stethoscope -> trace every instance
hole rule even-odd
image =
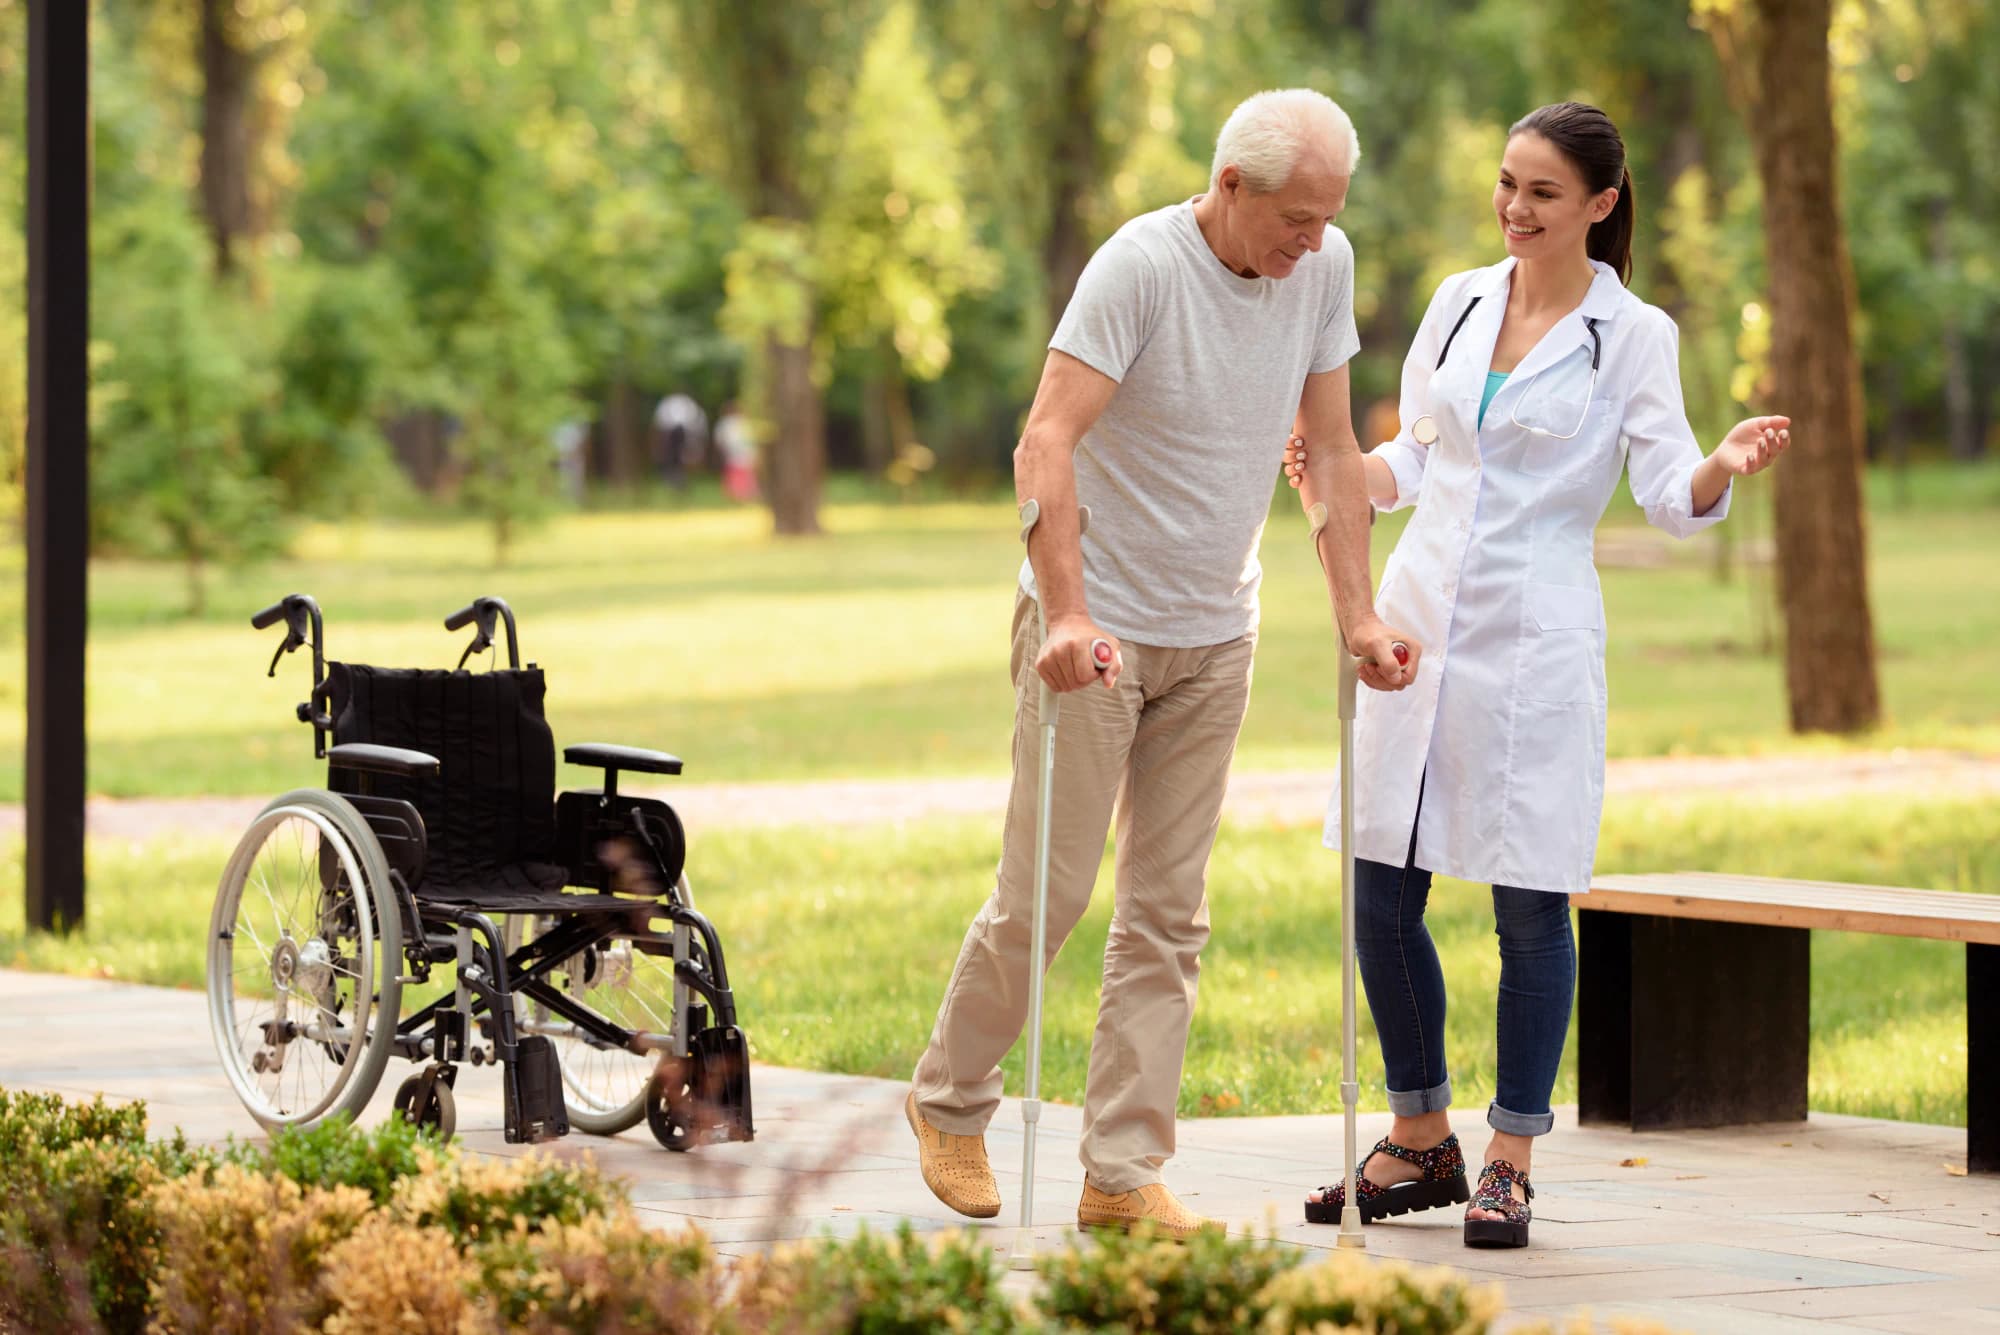
[[[1558,440],[1570,440],[1580,433],[1595,387],[1600,365],[1602,348],[1596,317],[1585,317],[1585,324],[1593,340],[1589,385],[1584,400],[1584,408],[1572,430],[1565,434],[1520,422],[1517,415],[1519,404],[1527,399],[1543,372],[1538,370],[1515,400],[1510,412],[1510,424],[1520,430]],[[1423,414],[1412,423],[1411,435],[1419,444],[1428,447],[1436,442],[1439,433],[1434,418],[1429,414]],[[1476,295],[1470,301],[1450,331],[1434,368],[1434,373],[1442,368],[1457,334],[1481,299]]]

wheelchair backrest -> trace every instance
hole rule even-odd
[[[429,847],[422,883],[435,886],[478,885],[497,868],[555,861],[555,756],[552,732],[544,719],[545,680],[537,668],[477,672],[388,668],[335,662],[327,665],[334,743],[365,742],[415,749],[437,757],[441,768],[435,777],[371,776],[371,792],[412,802],[424,819]],[[360,775],[334,769],[328,786],[339,792],[358,792]]]

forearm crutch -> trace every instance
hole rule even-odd
[[[1046,939],[1047,899],[1055,735],[1060,697],[1045,681],[1039,681],[1038,712],[1040,739],[1032,942],[1029,957],[1029,1008],[1023,1106],[1024,1140],[1020,1223],[1009,1265],[1016,1270],[1033,1268],[1032,1219],[1034,1193],[1036,1135],[1040,1111],[1039,1088]],[[1026,545],[1039,516],[1039,502],[1031,498],[1019,508],[1021,541]],[[1111,665],[1113,656],[1109,642],[1099,638],[1090,645],[1093,664],[1101,672]],[[1041,588],[1037,587],[1036,612],[1041,642],[1046,643],[1047,627]],[[1078,536],[1088,529],[1089,507],[1078,506]]]
[[[1338,677],[1341,894],[1342,1042],[1342,1098],[1344,1118],[1345,1187],[1337,1247],[1364,1249],[1366,1245],[1357,1198],[1357,1139],[1358,1083],[1356,1076],[1357,1029],[1355,1000],[1356,954],[1354,901],[1355,859],[1353,848],[1353,734],[1358,680],[1357,661],[1350,651],[1336,615],[1336,630],[1340,640]],[[1311,543],[1324,572],[1325,562],[1318,540],[1327,522],[1327,508],[1317,501],[1308,510]],[[1407,648],[1398,641],[1394,646],[1399,662],[1406,661]]]

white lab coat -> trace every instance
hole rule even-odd
[[[1677,331],[1670,317],[1627,292],[1610,266],[1594,262],[1598,274],[1579,308],[1559,320],[1506,379],[1479,426],[1480,403],[1507,300],[1514,260],[1447,278],[1431,303],[1403,368],[1399,437],[1377,448],[1398,479],[1397,508],[1415,503],[1415,513],[1387,563],[1376,605],[1383,620],[1416,636],[1426,649],[1415,683],[1398,693],[1361,689],[1355,728],[1355,855],[1401,867],[1414,846],[1415,865],[1449,877],[1557,892],[1588,890],[1601,815],[1606,721],[1603,608],[1593,557],[1593,531],[1629,464],[1633,494],[1653,525],[1681,538],[1726,517],[1730,492],[1700,518],[1692,514],[1691,475],[1704,456],[1685,418],[1678,370]],[[1588,391],[1592,343],[1585,317],[1595,317],[1603,348],[1594,392]],[[1329,806],[1324,842],[1339,847],[1339,791]],[[1428,413],[1439,435],[1427,450],[1410,431]],[[1434,374],[1446,338],[1474,296],[1480,297]],[[1515,413],[1522,423],[1577,435],[1560,441],[1512,426]]]

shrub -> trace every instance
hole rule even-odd
[[[746,1329],[725,1306],[728,1278],[706,1238],[696,1230],[664,1235],[650,1230],[628,1210],[621,1208],[536,1232],[518,1230],[479,1249],[483,1291],[491,1298],[501,1330],[535,1332],[585,1332],[621,1335],[625,1332],[663,1332],[669,1335],[719,1335]]]
[[[1368,1332],[1372,1335],[1483,1335],[1502,1306],[1497,1288],[1473,1286],[1446,1268],[1415,1269],[1393,1261],[1372,1261],[1355,1255],[1337,1253],[1321,1261],[1275,1276],[1259,1296],[1263,1335],[1290,1335],[1329,1330]]]
[[[328,1312],[323,1328],[327,1335],[477,1335],[498,1329],[491,1317],[491,1303],[479,1292],[479,1268],[460,1251],[454,1239],[442,1229],[411,1227],[377,1212],[327,1252],[319,1283]]]
[[[146,1317],[150,1279],[157,1254],[158,1230],[148,1192],[157,1184],[211,1160],[206,1152],[191,1150],[178,1132],[171,1140],[147,1143],[145,1105],[109,1106],[101,1099],[71,1104],[54,1095],[0,1092],[0,1328],[11,1323],[29,1329],[105,1329],[121,1332],[141,1329]]]
[[[159,1223],[161,1253],[173,1260],[155,1275],[151,1289],[154,1329],[231,1335],[315,1325],[331,1312],[319,1281],[329,1252],[358,1229],[373,1207],[366,1190],[350,1185],[307,1189],[284,1175],[264,1176],[239,1163],[224,1163],[212,1172],[163,1182],[150,1193]]]
[[[419,1146],[433,1137],[399,1117],[390,1117],[371,1130],[358,1129],[344,1112],[310,1129],[283,1128],[273,1136],[268,1148],[251,1145],[236,1147],[230,1158],[249,1170],[265,1174],[277,1173],[304,1187],[350,1186],[362,1190],[378,1205],[388,1203],[399,1182],[420,1171]]]
[[[1001,1276],[989,1242],[976,1233],[952,1231],[927,1244],[905,1223],[890,1237],[863,1232],[848,1241],[827,1239],[794,1247],[746,1263],[738,1293],[741,1317],[749,1329],[796,1335],[848,1332],[856,1335],[923,1335],[943,1329],[965,1335],[1004,1335],[1033,1328],[1000,1283]]]
[[[388,1203],[392,1216],[412,1225],[441,1227],[463,1248],[516,1231],[531,1231],[579,1222],[589,1216],[626,1206],[624,1187],[605,1179],[590,1162],[572,1165],[535,1151],[517,1158],[495,1160],[421,1145],[415,1149],[417,1168],[397,1182]]]
[[[1231,1237],[1219,1229],[1206,1229],[1182,1243],[1160,1236],[1144,1225],[1129,1235],[1107,1233],[1092,1249],[1073,1248],[1037,1262],[1045,1286],[1038,1305],[1064,1329],[1182,1332],[1195,1335],[1254,1330],[1264,1310],[1263,1292],[1272,1280],[1298,1263],[1300,1254],[1270,1238]]]

